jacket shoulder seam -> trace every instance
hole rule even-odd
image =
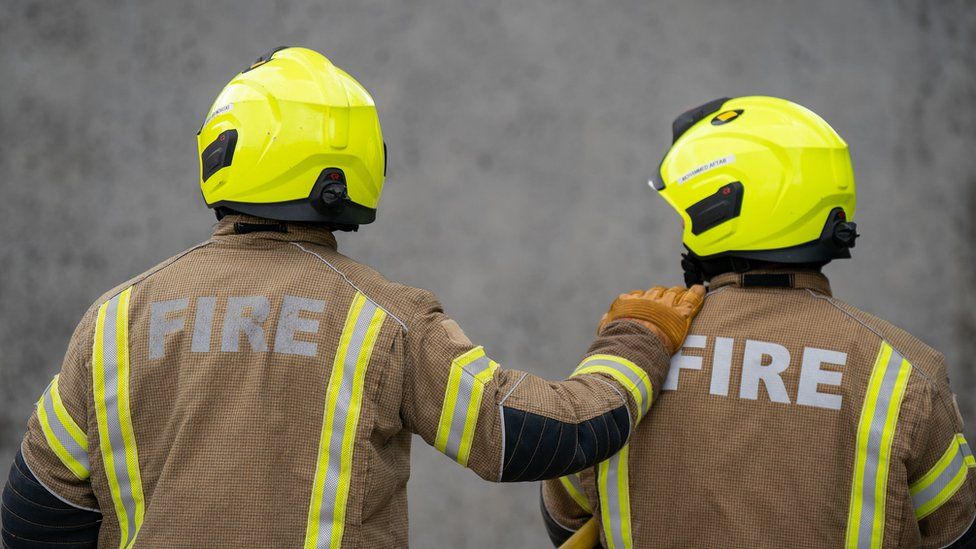
[[[210,239],[185,250],[139,275],[121,284],[98,300],[92,308],[96,308],[117,296],[127,289],[137,285],[182,259],[186,256],[195,251],[211,244],[214,240]]]
[[[816,299],[824,300],[836,309],[862,326],[876,336],[882,342],[888,345],[906,360],[908,360],[906,354],[890,341],[886,338],[875,328],[842,307],[837,302],[837,300],[829,296],[817,293],[807,289],[808,293]],[[936,385],[932,379],[920,368],[912,365],[912,372],[918,372],[921,377],[930,388],[935,389]]]
[[[341,277],[345,283],[360,293],[375,306],[382,310],[402,327],[404,332],[408,331],[407,324],[401,319],[386,308],[381,305],[348,277],[344,272],[326,259],[320,254],[305,247],[300,242],[290,241],[289,243],[305,253],[314,257]]]

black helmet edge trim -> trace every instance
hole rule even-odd
[[[684,112],[674,119],[672,123],[672,143],[674,143],[689,129],[698,122],[710,115],[722,109],[722,106],[733,98],[727,97],[723,97],[705,103]]]
[[[253,62],[247,67],[241,71],[242,74],[247,72],[264,64],[271,60],[272,56],[277,52],[291,47],[293,46],[279,46],[271,49],[265,53],[260,56]]]
[[[730,97],[721,97],[688,110],[676,117],[672,123],[672,146],[689,129],[695,124],[708,116],[721,110],[724,104],[734,99]],[[666,186],[663,175],[661,173],[661,168],[667,155],[667,151],[662,157],[655,172],[655,176],[650,179],[651,186],[658,191],[662,191]]]
[[[847,221],[846,216],[841,208],[834,208],[828,216],[820,237],[799,245],[782,248],[762,250],[733,250],[707,256],[700,256],[686,246],[690,256],[700,261],[721,260],[733,258],[788,264],[825,262],[835,259],[846,259],[851,257],[850,249],[854,247],[857,236],[855,223]],[[846,238],[838,239],[838,232],[846,233]]]
[[[346,202],[341,212],[331,215],[324,214],[312,207],[308,199],[298,199],[293,201],[263,204],[257,203],[242,203],[230,201],[221,201],[207,206],[213,209],[222,207],[245,214],[272,220],[297,222],[330,223],[350,225],[362,225],[374,222],[376,217],[376,210],[353,202]]]

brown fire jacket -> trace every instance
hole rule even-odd
[[[900,329],[831,297],[827,279],[816,272],[780,272],[716,276],[681,352],[677,353],[653,414],[638,427],[628,445],[613,458],[581,473],[543,483],[543,501],[550,529],[576,531],[592,514],[599,518],[602,545],[616,549],[635,547],[814,547],[945,547],[966,532],[976,516],[976,462],[962,434],[962,420],[950,389],[942,355]]]
[[[664,382],[670,358],[653,333],[637,323],[622,320],[606,328],[571,378],[556,384],[519,371],[500,368],[481,347],[472,344],[431,293],[387,281],[376,272],[339,254],[331,232],[295,224],[272,224],[255,218],[228,216],[218,224],[212,238],[106,293],[85,315],[72,338],[62,369],[40,397],[21,449],[28,467],[48,490],[71,505],[101,512],[100,547],[398,547],[407,545],[406,487],[412,432],[489,481],[518,481],[554,478],[604,460],[622,446]]]

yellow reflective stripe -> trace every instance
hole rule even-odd
[[[110,443],[107,422],[108,413],[105,402],[104,363],[104,325],[109,301],[100,306],[97,314],[94,340],[93,345],[93,361],[92,365],[94,401],[101,453],[105,464],[105,469],[112,499],[118,517],[121,539],[125,540],[128,536],[128,522],[121,499],[119,485],[115,473],[114,461]]]
[[[305,547],[309,549],[317,547],[319,537],[320,517],[322,513],[323,497],[327,470],[329,462],[329,445],[334,428],[335,412],[347,353],[352,334],[365,300],[361,293],[357,293],[348,312],[331,373],[326,395],[325,414],[320,435],[320,444],[307,525]],[[331,535],[328,542],[331,543]]]
[[[108,482],[120,529],[120,548],[127,548],[133,545],[144,518],[144,499],[135,438],[130,415],[129,388],[128,309],[131,291],[130,287],[101,305],[98,312],[93,345],[93,389],[101,452]]]
[[[650,409],[653,397],[653,385],[646,372],[631,361],[615,355],[597,354],[585,358],[577,368],[573,375],[587,373],[582,370],[596,366],[608,366],[622,374],[629,380],[629,384],[624,385],[636,389],[636,393],[631,389],[627,389],[632,393],[639,409],[638,420]]]
[[[646,373],[634,363],[624,358],[613,355],[598,354],[587,357],[578,366],[571,377],[586,374],[602,373],[609,375],[625,387],[634,400],[638,408],[637,413],[637,420],[640,420],[649,409],[653,398],[653,385]]]
[[[438,423],[438,427],[435,439],[435,449],[440,452],[445,453],[455,409],[463,371],[462,366],[484,355],[484,349],[479,346],[456,358],[452,362],[445,390],[445,394]]]
[[[468,407],[458,455],[458,463],[463,466],[467,466],[468,461],[478,418],[479,417],[485,384],[490,381],[499,365],[491,360],[489,367],[475,375],[475,382],[472,387],[472,395]]]
[[[930,470],[910,486],[910,494],[914,496],[935,482],[943,471],[953,462],[955,457],[959,454],[959,446],[958,441],[954,435],[949,445],[940,458],[933,466]]]
[[[601,511],[601,521],[609,549],[631,549],[633,545],[631,527],[628,462],[629,444],[623,447],[620,451],[609,459],[597,465],[598,488]]]
[[[338,493],[336,499],[333,523],[334,527],[332,534],[331,547],[336,548],[340,547],[343,533],[349,489],[351,483],[352,461],[355,445],[355,437],[361,410],[364,384],[367,368],[374,346],[375,342],[387,313],[382,309],[377,308],[370,321],[361,353],[357,361],[349,414],[343,436],[343,441]]]
[[[642,397],[638,388],[628,377],[617,370],[608,366],[587,366],[576,371],[572,377],[585,374],[596,374],[600,373],[610,375],[626,389],[638,406],[638,418],[642,417],[644,408]]]
[[[353,458],[367,368],[377,337],[388,314],[358,291],[348,312],[326,391],[326,400],[316,468],[307,520],[305,548],[318,548],[339,547],[343,536],[349,491],[351,483]]]
[[[883,343],[874,364],[858,425],[854,474],[852,486],[846,538],[846,547],[858,547],[858,528],[861,522],[862,503],[864,488],[864,479],[868,454],[868,443],[871,425],[872,413],[876,406],[880,384],[883,376],[879,375],[889,360],[892,350],[887,344]]]
[[[974,455],[963,434],[957,433],[956,437],[963,455],[964,462],[967,468],[976,468],[976,458]]]
[[[50,391],[55,414],[67,431],[68,435],[72,438],[79,447],[86,451],[88,450],[88,443],[87,436],[80,426],[74,420],[68,412],[61,398],[58,381],[60,375],[56,375],[51,384]]]
[[[129,396],[130,365],[129,361],[128,312],[132,287],[129,287],[121,293],[119,298],[117,332],[118,373],[119,393],[118,397],[119,417],[125,453],[125,459],[131,483],[131,497],[135,504],[135,526],[129,546],[135,543],[136,537],[144,519],[145,504],[138,459],[137,447],[131,417],[131,410]]]
[[[80,480],[84,480],[90,477],[90,468],[87,451],[88,447],[87,437],[67,411],[60,396],[58,385],[59,376],[55,376],[37,403],[37,415],[44,436],[50,448],[64,465]]]
[[[560,482],[568,494],[584,511],[591,512],[591,508],[588,500],[583,493],[580,478],[578,474],[572,474],[558,478]]]
[[[910,486],[910,493],[917,520],[921,520],[937,510],[957,492],[964,482],[968,471],[972,466],[967,463],[966,454],[968,450],[968,445],[961,434],[955,434],[952,439],[949,446],[940,458],[928,472]]]
[[[435,439],[435,448],[453,459],[463,466],[467,466],[483,398],[484,385],[490,381],[499,365],[486,356],[483,348],[478,346],[457,357],[452,361]]]
[[[882,342],[869,382],[858,425],[855,463],[845,544],[849,548],[880,548],[884,537],[885,505],[891,449],[903,397],[912,368],[910,364],[886,342]]]

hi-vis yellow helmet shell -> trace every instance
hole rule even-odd
[[[711,276],[710,271],[745,270],[757,262],[800,264],[822,264],[836,258],[848,258],[857,235],[855,223],[856,191],[847,144],[820,116],[799,105],[780,98],[754,96],[717,99],[680,115],[673,123],[673,145],[660,164],[659,175],[650,182],[684,220],[683,241],[689,252],[685,262],[685,271],[698,271],[699,278]]]
[[[319,53],[305,48],[289,47],[272,50],[232,79],[215,100],[198,135],[198,150],[201,162],[200,183],[205,201],[210,208],[226,209],[267,218],[288,221],[324,222],[350,227],[372,222],[380,199],[386,171],[386,152],[374,100],[362,85]]]

